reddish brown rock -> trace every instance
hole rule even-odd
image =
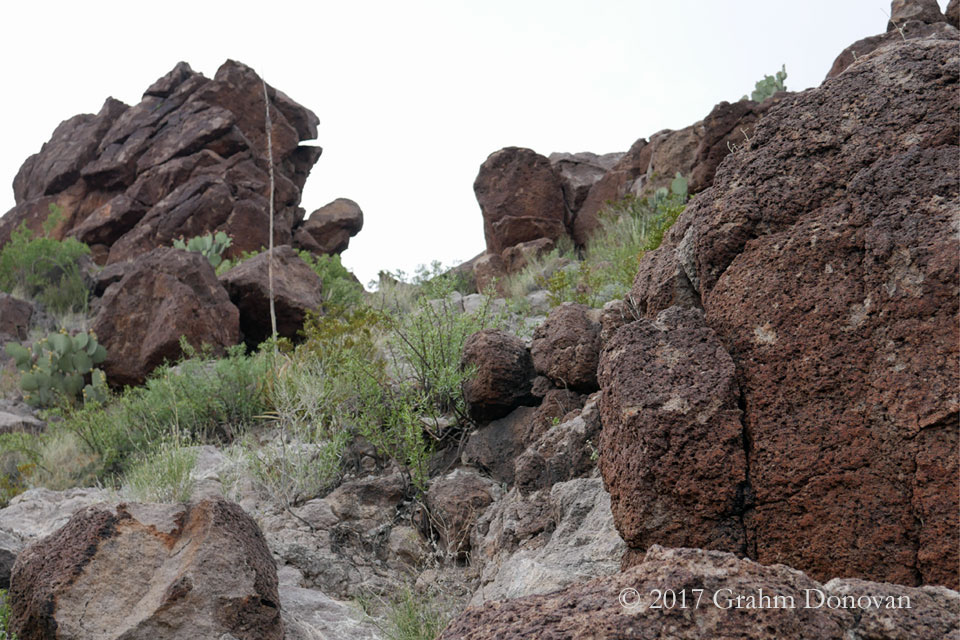
[[[124,268],[123,278],[106,288],[92,329],[109,354],[102,367],[112,385],[140,385],[151,371],[166,360],[174,361],[181,356],[180,337],[185,336],[190,344],[197,348],[205,344],[218,349],[239,343],[239,313],[218,281],[211,265],[201,254],[159,247]]]
[[[911,584],[935,582],[957,587],[960,528],[957,475],[958,349],[958,246],[954,221],[960,208],[960,122],[957,118],[957,40],[902,39],[880,49],[817,89],[786,97],[759,121],[751,145],[725,159],[712,186],[692,202],[658,250],[645,256],[631,295],[643,313],[651,317],[676,298],[677,282],[685,279],[689,302],[702,302],[708,322],[736,364],[743,405],[755,506],[743,513],[750,555],[763,562],[783,561],[819,577],[854,576]]]
[[[825,79],[830,79],[841,73],[851,65],[881,47],[887,45],[901,42],[905,39],[934,38],[955,39],[957,36],[956,25],[952,26],[946,22],[938,21],[930,23],[915,20],[899,23],[900,29],[895,29],[882,34],[867,37],[852,44],[842,51],[835,60]]]
[[[110,98],[98,115],[80,115],[61,124],[44,148],[25,162],[15,181],[16,206],[0,220],[0,244],[21,221],[38,230],[54,202],[63,210],[63,220],[53,234],[57,239],[70,234],[96,246],[98,261],[122,262],[171,243],[173,239],[223,230],[233,238],[230,256],[267,246],[269,175],[267,164],[263,88],[262,81],[250,68],[228,60],[210,80],[181,63],[148,89],[140,103],[130,108]],[[287,244],[304,213],[298,206],[304,182],[320,152],[319,148],[300,146],[299,142],[316,136],[317,117],[268,85],[271,112],[275,179],[275,240]]]
[[[543,255],[553,250],[555,246],[555,241],[547,238],[541,238],[536,240],[520,243],[511,247],[506,248],[501,255],[504,270],[508,274],[514,274],[523,270],[529,263]]]
[[[310,216],[295,232],[295,242],[297,247],[319,254],[340,254],[348,248],[350,238],[356,235],[363,228],[363,214],[356,202],[345,198],[339,198],[313,212]]]
[[[622,573],[577,584],[549,594],[492,602],[464,611],[442,632],[441,640],[556,638],[592,640],[700,640],[705,638],[767,640],[831,640],[856,637],[931,640],[956,637],[960,630],[956,613],[960,594],[940,587],[915,588],[854,580],[833,580],[824,585],[784,565],[765,566],[727,553],[694,549],[666,549],[654,545],[640,565]],[[832,597],[839,603],[853,603],[853,608],[806,607],[808,594],[813,605]],[[855,603],[864,603],[877,597],[882,607],[858,608]],[[887,609],[890,602],[903,608]]]
[[[576,213],[582,206],[592,186],[617,164],[624,154],[620,153],[610,153],[602,155],[586,152],[579,153],[552,153],[549,157],[551,164],[560,178],[569,215],[567,222],[569,226]]]
[[[488,252],[499,253],[506,248],[522,242],[544,238],[555,240],[565,234],[565,205],[562,186],[548,159],[526,148],[508,147],[490,155],[483,164],[474,183],[474,190],[483,215],[486,244]]]
[[[500,255],[493,253],[484,253],[472,261],[472,272],[476,287],[479,292],[486,292],[491,290],[496,294],[503,295],[503,282],[507,275],[506,265]]]
[[[565,303],[552,310],[546,321],[535,330],[531,347],[531,355],[537,372],[546,376],[558,387],[572,389],[582,393],[589,393],[597,389],[597,368],[599,357],[600,324],[591,317],[589,308],[584,305],[572,303]]]
[[[576,213],[571,225],[571,235],[577,245],[584,245],[599,223],[599,213],[610,203],[618,201],[628,194],[635,182],[641,175],[645,175],[650,163],[652,148],[648,148],[647,139],[638,139],[612,168],[592,186],[582,205]]]
[[[486,421],[505,416],[518,406],[525,404],[532,404],[531,385],[535,374],[529,352],[519,338],[503,331],[494,329],[485,329],[470,336],[465,343],[462,356],[462,366],[475,368],[477,373],[464,384],[464,395],[470,414],[475,420]]]
[[[285,245],[273,248],[273,291],[278,335],[294,339],[303,325],[307,312],[319,310],[323,303],[320,278],[297,254],[291,247]],[[269,252],[264,252],[225,272],[219,279],[240,314],[239,324],[246,343],[253,349],[272,334],[270,315],[268,265],[270,256]]]
[[[600,468],[607,486],[617,527],[629,547],[642,553],[650,544],[716,549],[744,554],[746,541],[742,515],[750,494],[734,363],[712,330],[704,324],[702,312],[675,307],[661,313],[655,320],[640,320],[620,328],[604,349],[600,367],[600,380],[603,391],[601,406],[603,429],[600,441]]]
[[[23,341],[27,340],[30,321],[34,312],[34,304],[5,293],[0,293],[0,348],[8,341]],[[7,356],[5,352],[0,350],[0,361],[6,360]]]
[[[113,638],[136,640],[234,637],[238,640],[281,640],[284,636],[274,561],[257,525],[239,506],[221,499],[211,499],[185,505],[120,504],[115,507],[90,507],[74,515],[62,529],[28,548],[16,559],[7,602],[11,605],[10,630],[23,640]]]
[[[944,21],[944,16],[940,10],[937,0],[892,0],[891,7],[890,20],[887,25],[887,32],[894,31],[909,21],[917,21],[925,23],[934,23]]]
[[[945,10],[944,15],[947,22],[955,28],[960,29],[960,0],[950,0]]]
[[[631,187],[631,192],[638,197],[649,197],[659,188],[669,188],[677,173],[689,177],[693,171],[704,134],[704,122],[698,122],[690,126],[677,130],[665,130],[652,135],[649,140],[650,154],[650,161],[645,171]]]
[[[439,537],[441,546],[447,553],[462,559],[466,558],[470,550],[470,541],[476,521],[499,494],[500,490],[496,483],[473,470],[457,469],[450,473],[432,481],[426,495],[426,505],[429,511],[429,521]]]

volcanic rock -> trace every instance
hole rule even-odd
[[[591,317],[589,308],[584,305],[568,302],[556,307],[550,314],[545,322],[535,330],[531,347],[531,354],[536,372],[548,377],[559,387],[572,389],[586,394],[597,390],[597,368],[599,357],[600,324]]]
[[[561,182],[547,158],[529,149],[508,147],[490,155],[482,165],[474,184],[474,190],[483,215],[487,250],[498,254],[504,249],[522,242],[544,238],[556,240],[566,233],[564,221],[566,208]]]
[[[505,416],[518,406],[532,403],[531,386],[534,375],[533,364],[528,350],[519,338],[498,329],[485,329],[470,336],[465,343],[461,360],[463,367],[476,367],[476,374],[464,383],[463,389],[469,412],[477,420],[487,421]]]
[[[107,351],[107,358],[101,366],[113,386],[141,384],[150,372],[165,361],[175,362],[182,354],[180,339],[182,335],[196,348],[206,345],[220,349],[239,343],[239,313],[218,281],[210,262],[200,254],[169,248],[158,248],[141,257],[125,268],[123,278],[107,288],[91,328]]]
[[[273,248],[273,292],[278,336],[295,338],[303,325],[307,312],[319,310],[323,302],[320,277],[297,254],[290,246],[285,245]],[[270,252],[264,252],[230,269],[218,279],[239,311],[239,327],[248,346],[254,348],[271,335],[270,296],[268,264],[270,259]]]
[[[294,242],[297,248],[305,249],[318,254],[340,254],[348,248],[350,238],[356,235],[363,228],[363,214],[356,202],[345,198],[339,198],[313,212],[294,233]]]

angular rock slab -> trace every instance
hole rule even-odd
[[[294,339],[302,327],[308,311],[318,311],[322,304],[322,284],[319,277],[297,254],[289,245],[274,247],[273,279],[274,299],[278,335]],[[271,335],[268,252],[263,252],[224,273],[219,280],[240,312],[240,327],[247,345],[254,348]]]
[[[642,553],[651,544],[697,547],[744,553],[746,542],[742,515],[749,492],[743,430],[734,363],[713,331],[704,324],[702,311],[674,307],[660,314],[655,321],[640,320],[620,328],[603,350],[600,367],[602,431],[600,441],[600,468],[610,494],[615,524],[629,547]]]
[[[706,638],[725,640],[748,638],[755,640],[836,640],[842,638],[871,638],[923,640],[955,639],[960,637],[956,612],[960,604],[960,593],[941,587],[916,588],[854,580],[832,580],[824,585],[785,565],[764,566],[728,553],[695,549],[668,549],[655,545],[648,551],[642,563],[623,573],[574,585],[553,593],[484,604],[461,613],[444,631],[440,640],[556,638],[592,640],[700,640]],[[881,606],[834,608],[826,606],[827,599],[842,604],[878,600]],[[889,603],[902,608],[888,609]]]
[[[143,256],[124,269],[122,279],[106,289],[92,329],[108,353],[102,367],[112,385],[140,385],[149,373],[166,360],[173,362],[181,356],[180,337],[185,336],[189,343],[197,348],[205,344],[221,350],[239,342],[239,313],[218,281],[210,262],[200,254],[169,248],[158,248]]]
[[[284,632],[280,612],[276,568],[259,528],[237,505],[219,498],[183,505],[120,504],[112,508],[92,507],[80,512],[53,535],[25,549],[14,568],[8,600],[12,606],[11,627],[22,640],[55,638],[85,640],[221,639],[226,633],[238,640],[283,640]]]

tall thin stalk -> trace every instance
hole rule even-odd
[[[272,152],[272,127],[266,81],[262,78],[265,107],[265,125],[268,153],[269,179],[269,229],[268,252],[268,282],[269,304],[272,334],[274,349],[276,349],[277,329],[274,295],[273,272],[274,226],[274,193],[275,189],[274,166]]]

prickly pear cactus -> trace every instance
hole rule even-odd
[[[224,231],[219,231],[215,234],[209,233],[202,236],[197,236],[185,241],[181,238],[175,239],[173,243],[175,248],[188,251],[201,253],[211,264],[216,269],[221,263],[223,259],[222,254],[232,243],[231,239]]]
[[[775,74],[775,76],[765,75],[763,79],[759,81],[755,84],[755,89],[748,98],[754,101],[761,102],[772,96],[777,92],[787,90],[784,82],[787,76],[785,65],[782,65],[782,69]],[[748,96],[744,95],[740,100],[747,100]]]
[[[6,351],[15,361],[17,367],[21,372],[20,384],[26,403],[36,407],[52,407],[63,401],[74,404],[80,396],[85,402],[101,402],[106,399],[108,392],[103,372],[93,367],[106,359],[106,351],[93,334],[83,333],[70,335],[64,330],[51,334],[33,344],[29,349],[20,344],[10,342],[6,347]]]

